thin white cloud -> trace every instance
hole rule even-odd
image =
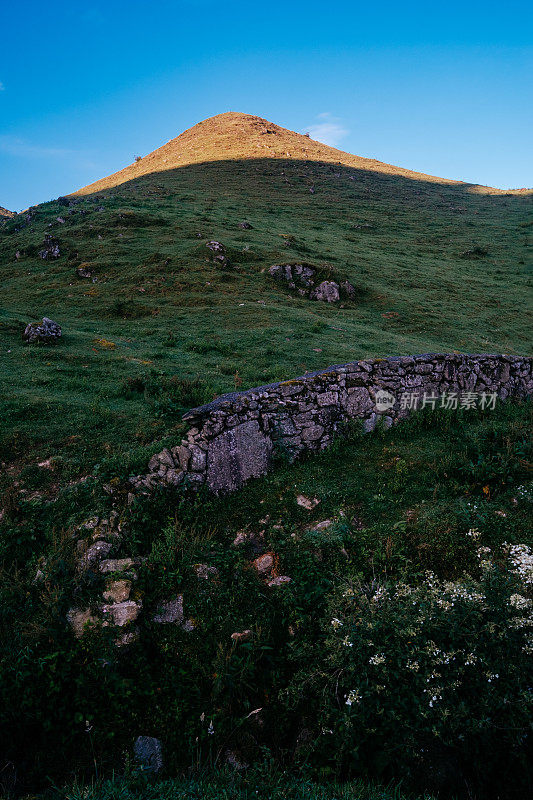
[[[0,91],[5,91],[5,86],[4,86],[3,82],[0,81]]]
[[[316,122],[307,129],[312,138],[325,144],[336,147],[348,135],[350,131],[345,127],[340,118],[334,116],[329,112],[323,112],[317,115],[316,119],[321,121]]]

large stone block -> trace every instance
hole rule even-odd
[[[231,492],[239,488],[250,478],[265,474],[268,468],[272,451],[272,441],[261,432],[258,422],[253,420],[241,424],[232,429],[225,432],[214,439],[209,443],[207,459],[207,483],[211,490],[217,493]]]

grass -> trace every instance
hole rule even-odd
[[[292,158],[268,144],[234,159],[208,161],[211,150],[189,151],[192,139],[185,137],[189,163],[152,172],[148,158],[126,174],[78,197],[74,206],[54,200],[0,224],[2,411],[0,418],[0,530],[1,740],[0,788],[20,792],[81,780],[64,797],[257,796],[253,772],[230,780],[215,775],[229,742],[257,764],[269,759],[294,777],[264,777],[271,797],[400,798],[400,790],[371,789],[372,781],[482,799],[492,779],[503,797],[519,797],[527,782],[527,735],[505,726],[488,758],[484,716],[476,717],[475,692],[467,702],[469,716],[482,732],[467,743],[413,726],[425,756],[418,762],[409,748],[396,755],[405,737],[360,729],[370,744],[369,757],[339,761],[334,753],[311,753],[304,743],[323,741],[331,722],[321,719],[316,696],[298,700],[298,675],[305,669],[315,676],[331,661],[326,634],[330,606],[347,581],[359,586],[422,582],[428,569],[444,580],[479,579],[477,556],[467,530],[479,529],[483,544],[497,553],[504,543],[531,543],[529,472],[531,404],[502,405],[494,412],[428,413],[386,432],[363,437],[355,425],[327,452],[288,466],[280,452],[276,471],[228,499],[160,492],[127,505],[127,477],[144,471],[150,455],[180,440],[182,411],[227,391],[295,377],[307,371],[364,357],[435,351],[528,353],[531,318],[526,302],[529,196],[494,192],[375,166],[326,148],[313,161],[305,136],[291,142]],[[69,607],[100,602],[102,578],[77,572],[75,546],[83,520],[117,508],[128,532],[119,555],[145,557],[136,590],[146,621],[161,599],[182,592],[187,615],[199,622],[196,633],[143,623],[140,639],[124,655],[117,652],[108,629],[75,642],[64,620]],[[357,299],[335,307],[300,298],[268,277],[269,265],[304,262],[352,281]],[[164,738],[168,776],[206,770],[210,777],[147,785],[135,781],[87,784],[122,768],[135,736],[142,733]],[[258,532],[291,582],[275,593],[266,590],[251,567],[252,550],[231,547],[237,531]],[[62,324],[64,337],[55,345],[25,345],[20,337],[26,323],[46,315]],[[204,243],[214,238],[225,244],[231,267],[214,267]],[[46,233],[59,238],[61,257],[48,262],[38,255]],[[512,684],[503,709],[523,710],[529,698]],[[213,584],[198,583],[195,564],[215,565],[219,576]],[[252,629],[254,642],[233,647],[231,632]],[[295,503],[299,492],[321,500],[311,513]],[[264,710],[255,728],[246,716],[260,706]],[[201,715],[214,719],[215,735],[209,736]],[[334,522],[325,532],[311,527],[327,518]],[[75,276],[80,265],[97,280]],[[38,567],[46,574],[42,584],[34,581]],[[389,708],[397,694],[392,676]]]
[[[363,782],[353,782],[349,784],[322,786],[310,780],[296,780],[287,774],[266,772],[244,777],[224,772],[218,775],[177,780],[160,780],[152,781],[140,778],[128,780],[121,779],[99,783],[91,787],[77,786],[50,793],[49,800],[319,800],[417,800],[399,789],[373,786]],[[418,800],[432,800],[428,794]]]
[[[124,398],[119,391],[126,380],[144,380],[150,372],[205,382],[213,394],[294,377],[307,371],[363,357],[439,351],[527,353],[531,321],[527,304],[528,196],[470,194],[468,187],[419,181],[401,177],[322,163],[258,159],[249,161],[200,164],[146,176],[94,196],[83,197],[70,209],[53,201],[5,223],[0,230],[0,271],[3,295],[0,316],[0,345],[3,355],[2,461],[41,460],[63,451],[81,475],[109,452],[126,452],[133,444],[155,444],[179,422],[179,417],[156,418],[143,398]],[[327,263],[357,286],[358,299],[339,308],[297,297],[267,275],[270,264],[301,260],[318,266]],[[26,322],[45,315],[57,320],[63,326],[64,338],[55,346],[25,346],[20,336]],[[209,263],[205,241],[214,238],[224,242],[235,268],[223,271]],[[61,257],[45,262],[37,254],[46,231],[61,240]],[[98,282],[77,278],[74,271],[82,263],[92,264]],[[478,258],[461,257],[477,246],[489,254]],[[254,225],[251,230],[240,230],[237,223],[244,218]],[[318,188],[313,196],[308,191],[309,180]],[[79,435],[78,447],[69,440]]]

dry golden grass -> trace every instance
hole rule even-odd
[[[227,112],[202,121],[138,161],[113,174],[83,188],[73,194],[85,195],[117,186],[145,175],[200,163],[264,158],[303,161],[324,162],[427,182],[451,185],[469,185],[463,183],[408,170],[378,161],[353,155],[318,142],[306,136],[281,127],[257,116],[234,112]],[[472,185],[471,190],[483,193],[510,193],[492,188]]]

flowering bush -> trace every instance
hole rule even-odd
[[[477,548],[481,574],[479,580],[441,581],[429,572],[419,585],[349,583],[333,592],[325,628],[326,658],[308,674],[299,673],[291,693],[305,701],[307,712],[320,720],[313,755],[342,773],[401,774],[415,779],[426,771],[426,783],[440,789],[461,784],[489,785],[495,770],[502,771],[518,770],[531,745],[532,679],[532,603],[530,598],[532,551],[524,545],[503,546],[495,559],[487,548]]]

